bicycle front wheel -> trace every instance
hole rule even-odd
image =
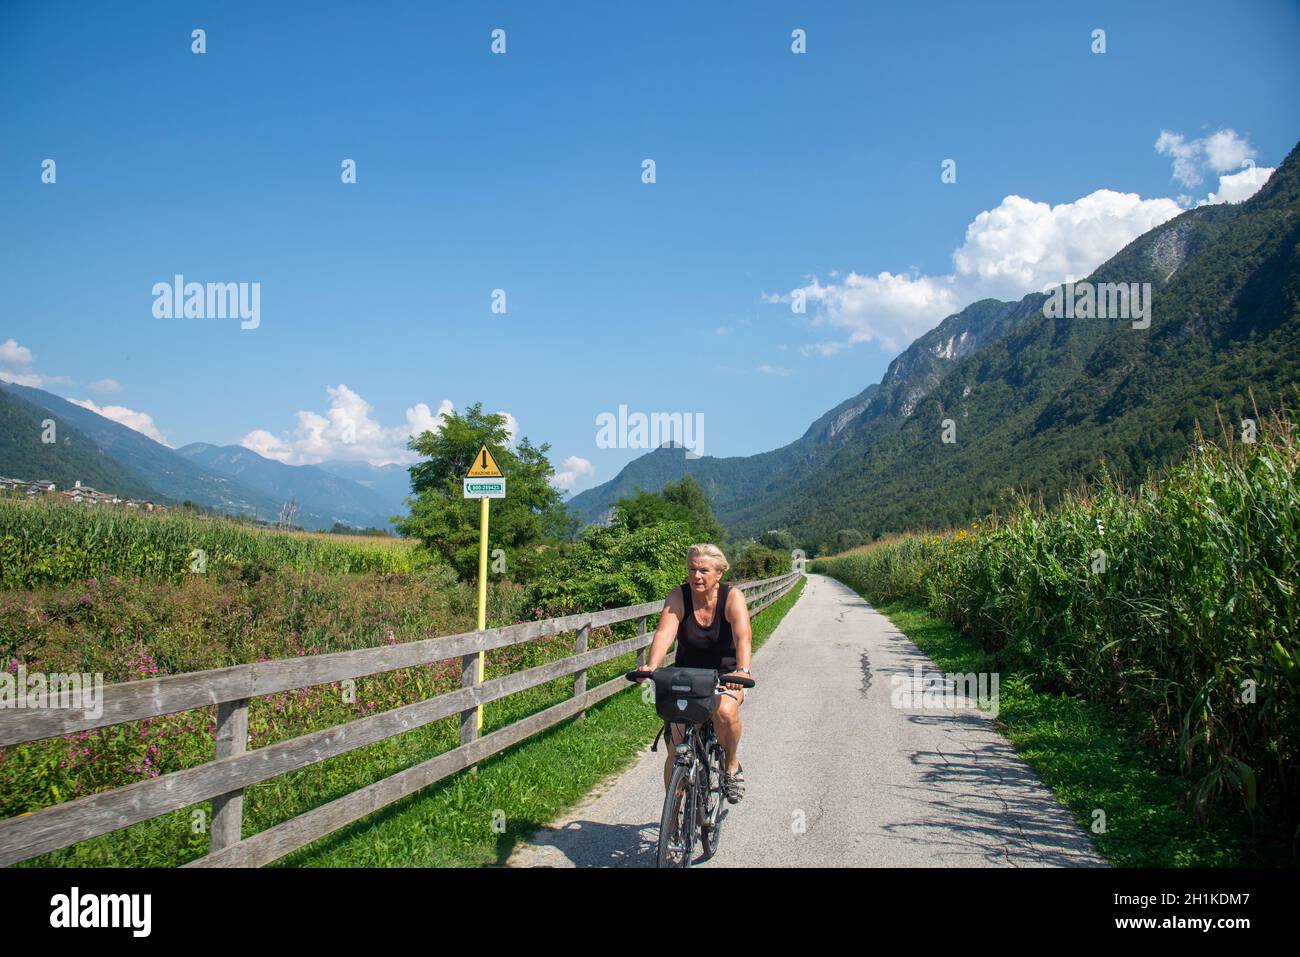
[[[725,767],[725,754],[721,747],[714,743],[709,752],[709,758],[705,770],[707,779],[704,790],[704,807],[700,810],[701,830],[702,858],[707,860],[713,857],[719,847],[725,798],[723,783],[723,775]]]
[[[673,768],[664,801],[659,831],[657,867],[689,867],[694,824],[691,814],[694,810],[688,768],[682,764],[676,764]]]

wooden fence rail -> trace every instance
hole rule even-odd
[[[662,610],[661,601],[419,641],[292,659],[282,659],[105,686],[101,714],[93,717],[65,708],[0,710],[0,747],[214,705],[218,707],[214,761],[0,821],[0,866],[5,866],[210,799],[212,803],[210,854],[185,866],[261,866],[570,717],[629,686],[622,676],[588,690],[587,669],[634,651],[641,665],[652,637],[646,624]],[[460,746],[249,837],[242,838],[243,793],[247,787],[457,714],[461,717]],[[460,657],[463,667],[461,689],[250,751],[246,750],[249,701],[255,697],[444,661]],[[481,737],[475,722],[476,707],[572,674],[573,697]],[[477,653],[575,631],[575,654],[485,682],[477,671]],[[740,584],[753,615],[785,595],[802,576],[798,572]],[[591,629],[636,619],[637,634],[594,650],[586,648]]]

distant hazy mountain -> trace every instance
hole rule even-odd
[[[118,463],[66,419],[9,392],[10,384],[0,382],[0,476],[30,480],[46,480],[54,482],[59,490],[72,487],[79,481],[86,486],[123,497],[158,500],[162,497],[137,475]],[[43,442],[44,422],[51,418],[55,423],[53,444]]]
[[[4,389],[70,423],[83,433],[108,456],[137,476],[163,496],[177,502],[189,500],[202,505],[237,514],[253,514],[265,520],[273,520],[277,515],[281,504],[270,496],[224,475],[211,471],[140,433],[48,392],[34,388],[5,384]]]
[[[380,495],[356,483],[311,467],[292,467],[268,460],[242,447],[220,447],[197,443],[177,452],[140,433],[43,390],[5,383],[2,387],[7,400],[0,422],[0,462],[13,463],[0,468],[0,474],[15,473],[10,477],[50,479],[62,486],[78,479],[96,489],[177,502],[189,501],[233,514],[253,515],[264,521],[276,521],[285,502],[297,498],[296,524],[309,529],[330,529],[336,522],[363,527],[386,527],[389,516],[395,513]],[[69,438],[68,452],[84,444],[77,459],[40,475],[24,474],[31,464],[29,441],[33,418],[55,417],[62,437]],[[90,462],[101,463],[98,474],[89,469]]]
[[[384,500],[390,514],[405,514],[407,509],[403,502],[411,493],[409,467],[397,464],[373,466],[363,462],[328,461],[317,464],[317,468],[357,483],[372,490]]]
[[[402,509],[379,492],[352,480],[311,465],[291,466],[266,458],[251,450],[240,446],[217,446],[205,443],[192,443],[176,450],[179,454],[213,471],[236,478],[247,485],[265,492],[280,501],[297,500],[300,515],[310,513],[331,518],[330,528],[334,520],[359,527],[389,527],[388,519]]]
[[[1300,147],[1296,148],[1256,195],[1242,204],[1194,208],[1139,237],[1088,277],[1092,283],[1152,283],[1151,328],[1135,330],[1126,319],[1048,317],[1041,292],[1012,303],[983,300],[944,320],[891,363],[883,379],[819,418],[801,438],[777,450],[750,457],[685,459],[682,450],[658,449],[628,464],[614,480],[575,496],[568,506],[589,522],[637,485],[653,492],[687,472],[697,478],[713,498],[715,513],[734,535],[788,526],[806,544],[831,540],[840,528],[869,534],[955,524],[985,514],[1010,488],[1029,489],[1050,501],[1061,492],[1099,474],[1103,460],[1111,472],[1133,483],[1186,453],[1196,423],[1218,432],[1217,405],[1233,429],[1252,412],[1251,393],[1263,409],[1296,399],[1300,379]],[[942,422],[955,424],[956,442],[941,442]]]

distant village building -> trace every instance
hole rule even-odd
[[[85,504],[119,504],[122,500],[114,494],[101,492],[83,484],[77,479],[73,488],[65,490],[62,494],[77,502]]]
[[[55,483],[45,480],[30,480],[6,478],[0,477],[0,490],[22,491],[31,496],[41,493],[52,493],[56,491]]]
[[[58,492],[55,483],[45,480],[31,480],[0,477],[0,491],[23,491],[30,497],[34,497],[38,494],[59,494],[74,502],[90,505],[116,505],[123,504],[134,509],[152,512],[167,512],[166,507],[148,500],[124,499],[114,493],[101,492],[77,480],[72,488]]]

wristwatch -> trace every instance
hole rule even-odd
[[[743,672],[748,675],[753,675],[748,668],[742,668],[738,667],[733,669],[733,673],[736,672]]]

